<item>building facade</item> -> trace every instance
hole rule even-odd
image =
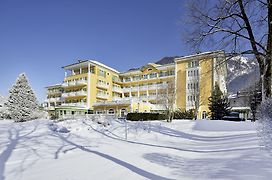
[[[129,112],[161,112],[166,110],[169,103],[173,104],[175,108],[185,110],[194,109],[198,109],[198,118],[207,118],[208,108],[208,98],[211,94],[213,88],[216,82],[223,92],[227,94],[226,83],[226,68],[225,55],[223,51],[202,53],[178,58],[166,63],[149,63],[139,68],[126,71],[121,73],[116,70],[96,61],[90,60],[79,61],[76,63],[62,67],[66,73],[62,84],[47,87],[47,107],[49,111],[57,116],[83,114],[87,113],[106,114],[113,114],[117,116],[124,116]],[[169,97],[174,97],[172,102]]]

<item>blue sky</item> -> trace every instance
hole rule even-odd
[[[191,53],[190,48],[182,40],[182,36],[181,29],[183,28],[180,22],[185,16],[185,1],[175,0],[46,0],[42,1],[36,0],[0,0],[0,37],[1,41],[0,46],[0,94],[7,96],[10,88],[20,73],[25,72],[39,100],[42,101],[45,97],[45,86],[62,82],[64,77],[64,72],[61,67],[74,62],[79,59],[95,59],[120,71],[124,71],[130,68],[141,66],[149,62],[153,62],[166,56],[185,55]]]

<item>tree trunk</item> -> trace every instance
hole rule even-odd
[[[267,56],[265,59],[264,77],[263,80],[264,93],[263,98],[265,98],[266,99],[271,97],[271,68],[272,50],[272,4],[271,0],[268,0],[268,30],[267,47]]]

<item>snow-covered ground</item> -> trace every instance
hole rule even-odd
[[[118,179],[202,179],[272,179],[272,157],[260,147],[259,139],[256,132],[257,123],[246,122],[200,121],[177,120],[170,123],[157,121],[153,122],[127,122],[127,142],[126,139],[125,123],[120,120],[109,120],[110,125],[105,127],[90,120],[70,120],[54,123],[48,120],[39,120],[22,123],[15,123],[5,120],[0,122],[0,179],[13,180],[63,180]]]

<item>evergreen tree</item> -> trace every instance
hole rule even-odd
[[[38,110],[38,105],[36,97],[33,91],[28,82],[27,78],[25,74],[20,74],[15,83],[10,90],[8,100],[6,104],[7,108],[8,109],[10,118],[15,120],[16,121],[24,121],[29,120],[34,118],[33,113]]]
[[[223,118],[223,116],[228,115],[229,113],[229,104],[227,98],[223,96],[223,94],[218,85],[219,84],[215,84],[214,91],[213,89],[212,95],[213,96],[209,97],[209,107],[211,119],[217,119],[219,120]]]

